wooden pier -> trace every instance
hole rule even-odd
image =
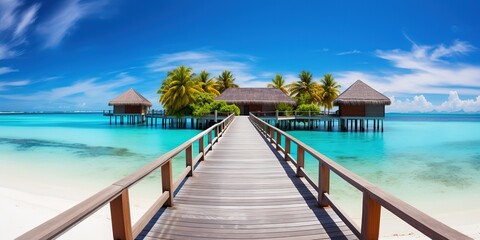
[[[382,209],[389,211],[430,238],[437,239],[472,239],[434,219],[347,170],[290,135],[252,115],[248,117],[230,116],[165,154],[136,172],[115,183],[86,200],[26,233],[16,239],[47,239],[56,238],[88,217],[106,204],[110,204],[113,239],[334,239],[379,239],[380,215]],[[138,222],[132,225],[130,217],[129,188],[157,169],[161,169],[162,188],[163,192],[156,201]],[[363,193],[361,226],[357,226],[334,201],[334,196],[330,196],[330,172],[333,172]],[[177,179],[173,179],[172,170],[172,158],[185,151],[185,169]],[[318,181],[314,181],[305,171],[305,157],[307,153],[319,163]],[[198,143],[198,149],[193,149],[193,143]],[[296,154],[292,155],[293,146],[297,149]]]
[[[187,126],[193,129],[205,129],[220,121],[221,121],[228,117],[229,113],[224,113],[216,111],[210,114],[201,117],[185,116],[178,117],[176,116],[167,115],[164,110],[149,110],[144,114],[140,113],[132,114],[124,114],[126,113],[119,114],[115,113],[111,110],[104,110],[102,115],[110,118],[109,125],[125,125],[134,125],[155,126],[155,127],[159,126],[163,128],[187,128]]]
[[[377,132],[379,131],[384,132],[384,117],[363,117],[359,116],[353,117],[340,116],[336,113],[314,112],[284,111],[271,111],[269,112],[252,112],[252,114],[273,125],[283,130],[292,130],[305,129],[307,130],[320,129],[328,131],[333,131],[336,127],[341,131],[358,131],[362,132],[371,130]]]

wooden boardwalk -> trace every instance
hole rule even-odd
[[[136,239],[294,239],[358,239],[334,212],[331,208],[324,208],[318,207],[316,197],[304,183],[302,179],[295,176],[295,172],[291,167],[254,127],[247,117],[237,117],[219,141],[206,156],[204,161],[199,164],[194,172],[194,176],[186,179],[174,198],[174,207],[161,209],[147,225]]]

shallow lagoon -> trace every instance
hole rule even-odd
[[[480,207],[480,126],[480,115],[462,115],[389,114],[385,120],[385,132],[349,132],[293,131],[288,132],[355,173],[378,185],[383,189],[435,217],[447,216],[461,212],[478,211]],[[108,119],[99,114],[19,114],[15,115],[0,115],[0,187],[9,188],[34,194],[49,194],[55,197],[79,201],[127,175],[200,132],[199,130],[183,129],[164,129],[157,127],[108,125]],[[358,222],[361,215],[361,194],[337,177],[332,176],[331,196]],[[139,189],[137,197],[147,193],[148,197],[154,200],[160,185],[158,174],[152,174]],[[317,174],[318,162],[307,156],[306,169],[314,178]],[[179,174],[186,164],[181,155],[174,163],[174,173]],[[152,187],[157,191],[150,191]]]

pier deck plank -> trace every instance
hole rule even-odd
[[[194,172],[194,176],[187,179],[177,194],[174,200],[175,206],[171,208],[162,208],[144,229],[137,239],[301,239],[358,239],[354,235],[331,208],[318,208],[315,196],[302,180],[296,177],[294,172],[291,168],[266,141],[250,122],[247,117],[237,117],[211,152],[207,154],[204,161],[200,163]]]

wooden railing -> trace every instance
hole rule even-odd
[[[159,209],[163,206],[174,207],[174,199],[173,194],[184,179],[188,176],[192,176],[196,163],[202,160],[207,153],[223,134],[225,130],[235,117],[233,113],[221,122],[216,124],[180,145],[134,173],[118,181],[75,206],[22,235],[17,238],[21,240],[44,239],[50,239],[58,237],[94,213],[105,205],[109,203],[112,222],[113,239],[135,239]],[[162,194],[140,219],[132,226],[130,217],[129,188],[159,168],[161,168],[162,188]],[[172,159],[185,150],[186,167],[180,176],[174,181],[172,171]],[[193,144],[198,141],[198,154],[192,156],[193,148]],[[204,138],[208,134],[208,145],[205,147]]]
[[[298,111],[294,110],[288,111],[280,111],[276,110],[278,111],[264,111],[260,112],[260,111],[256,112],[252,112],[250,113],[258,117],[298,117],[322,117],[333,116],[337,116],[339,115],[335,112],[315,111]]]
[[[472,239],[467,236],[438,221],[403,201],[390,194],[346,169],[320,153],[283,131],[265,122],[252,114],[250,114],[250,120],[269,140],[275,146],[278,151],[282,152],[286,161],[291,161],[296,167],[296,175],[299,177],[304,177],[318,193],[318,204],[323,207],[330,206],[358,238],[363,239],[378,239],[379,235],[381,207],[385,208],[408,224],[432,239]],[[332,196],[329,195],[330,183],[330,171],[335,173],[348,183],[359,190],[363,193],[363,201],[361,227],[360,229],[334,202]],[[305,163],[305,151],[319,162],[318,180],[318,184],[314,182],[304,169]],[[297,144],[297,157],[295,160],[291,154],[291,142]],[[285,140],[284,149],[281,144],[282,136]]]

